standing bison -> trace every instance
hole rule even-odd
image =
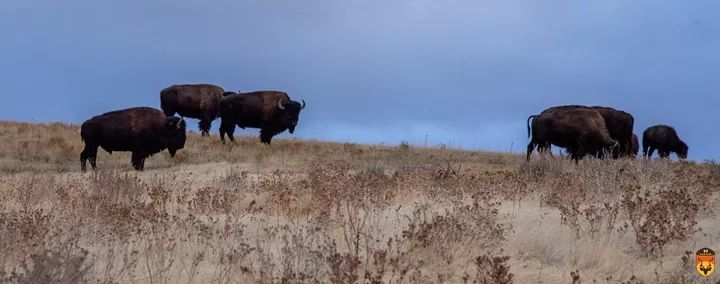
[[[595,110],[603,117],[608,133],[612,139],[618,141],[619,147],[615,148],[611,153],[613,158],[618,158],[622,156],[631,157],[637,155],[632,153],[632,132],[634,125],[634,117],[629,113],[608,107],[596,106],[591,107],[579,105],[566,105],[546,109],[541,114],[561,112],[578,108]],[[538,149],[539,152],[549,151],[551,145],[541,145]]]
[[[531,154],[536,147],[544,148],[551,144],[567,149],[571,156],[576,162],[587,154],[599,155],[606,150],[611,150],[618,146],[618,142],[610,137],[605,125],[605,121],[598,111],[587,108],[568,108],[561,111],[556,111],[544,112],[538,115],[533,115],[528,118],[528,136],[531,136],[531,140],[527,147],[527,160],[529,160]],[[529,124],[532,118],[532,126]]]
[[[171,156],[175,155],[178,150],[183,148],[186,140],[186,125],[184,119],[177,117],[168,117],[161,111],[153,108],[143,107],[138,107],[106,113],[92,118],[84,122],[81,127],[81,137],[86,145],[80,156],[82,172],[86,171],[86,161],[89,160],[92,168],[96,169],[97,148],[101,147],[109,153],[116,151],[132,151],[132,165],[137,170],[144,170],[144,159],[167,148]]]
[[[298,122],[300,111],[305,108],[305,103],[303,99],[301,104],[296,101],[291,100],[286,93],[277,91],[255,91],[257,92],[241,93],[228,95],[223,98],[221,106],[221,120],[220,133],[221,141],[225,142],[224,134],[227,134],[230,140],[234,142],[233,134],[236,125],[244,129],[247,127],[260,129],[260,141],[269,145],[273,136],[287,130],[292,134]]]
[[[173,85],[162,90],[160,94],[161,103],[161,107],[166,116],[172,116],[176,113],[182,116],[199,119],[199,127],[202,136],[209,135],[212,121],[216,119],[219,115],[221,107],[221,100],[225,92],[221,87],[208,84],[194,84],[190,85]]]
[[[675,152],[680,159],[687,159],[688,148],[687,144],[680,139],[676,132],[672,127],[664,125],[658,125],[647,128],[643,133],[643,157],[650,159],[656,149],[658,150],[661,158],[668,158],[671,152]]]

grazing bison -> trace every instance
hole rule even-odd
[[[162,90],[160,94],[161,104],[161,108],[166,116],[173,116],[176,112],[181,116],[199,119],[199,127],[202,136],[209,135],[212,121],[218,117],[221,109],[221,100],[225,92],[221,87],[208,84],[189,84],[187,85],[173,85]]]
[[[86,161],[90,159],[91,168],[96,169],[97,148],[101,147],[109,153],[116,151],[132,151],[132,165],[137,170],[144,170],[144,159],[167,148],[171,156],[175,155],[176,151],[183,148],[186,140],[186,125],[184,119],[177,117],[168,117],[161,111],[153,108],[139,107],[105,113],[92,118],[84,122],[81,127],[81,137],[86,145],[80,156],[82,172],[86,171]]]
[[[618,149],[612,153],[614,159],[622,156],[628,157],[633,156],[632,149],[632,141],[634,122],[634,117],[630,114],[626,112],[614,109],[609,107],[593,106],[591,108],[599,112],[603,117],[610,137],[618,141],[619,145]]]
[[[661,158],[668,158],[671,152],[675,152],[680,159],[687,159],[688,148],[687,144],[680,139],[676,132],[672,127],[664,125],[657,125],[647,128],[643,133],[643,157],[650,158],[656,149],[658,150]]]
[[[230,140],[234,142],[233,134],[236,125],[244,129],[247,127],[260,129],[260,141],[269,145],[273,136],[287,130],[292,134],[294,131],[298,121],[300,111],[305,108],[305,103],[303,99],[301,104],[296,101],[291,100],[286,93],[277,91],[257,91],[255,92],[233,94],[225,96],[222,101],[220,135],[221,141],[225,142],[224,135],[227,134]]]
[[[632,154],[632,132],[634,125],[634,117],[629,113],[608,107],[596,106],[591,107],[579,105],[565,105],[546,109],[540,114],[560,112],[579,108],[596,110],[603,118],[610,137],[619,142],[619,147],[618,147],[612,151],[612,157],[617,158],[621,156],[633,156],[637,154]],[[539,152],[549,151],[551,145],[541,146],[538,149]]]
[[[571,156],[576,162],[587,154],[599,155],[605,150],[610,150],[618,146],[618,142],[610,137],[606,128],[604,119],[597,111],[587,108],[569,108],[562,111],[557,111],[545,112],[538,115],[533,115],[528,118],[528,136],[532,138],[527,147],[527,160],[529,160],[531,154],[536,147],[542,148],[547,145],[552,144],[567,149]],[[532,119],[532,126],[529,124]]]

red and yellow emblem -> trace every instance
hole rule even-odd
[[[696,254],[696,269],[701,276],[708,277],[714,272],[716,264],[715,253],[714,251],[708,248],[701,248]]]

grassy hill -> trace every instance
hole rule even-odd
[[[83,146],[78,127],[59,123],[39,124],[0,122],[0,252],[0,282],[211,283],[331,282],[336,283],[573,283],[593,283],[693,283],[701,280],[694,268],[694,251],[706,246],[720,251],[719,202],[720,166],[713,163],[587,159],[577,164],[561,158],[526,161],[519,155],[399,146],[362,145],[279,139],[270,147],[260,144],[255,137],[240,137],[236,144],[223,145],[217,136],[203,138],[191,133],[185,148],[172,160],[165,151],[147,159],[145,172],[131,171],[129,153],[99,153],[97,172],[80,173],[79,154]]]

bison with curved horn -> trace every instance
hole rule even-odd
[[[643,157],[650,159],[656,149],[658,150],[661,158],[668,158],[671,152],[677,153],[678,158],[683,159],[687,159],[688,150],[689,148],[686,143],[681,140],[674,128],[666,125],[656,125],[646,129],[643,133]]]
[[[208,84],[186,84],[184,85],[173,85],[162,90],[160,94],[161,104],[161,108],[166,116],[172,116],[176,113],[182,116],[199,119],[199,127],[202,136],[209,136],[212,121],[218,117],[221,109],[221,99],[227,93],[219,86]]]
[[[179,149],[183,149],[186,141],[186,124],[182,118],[172,116],[168,117],[162,111],[147,107],[138,107],[105,113],[94,117],[84,122],[81,127],[81,137],[86,145],[80,156],[82,172],[86,171],[86,161],[89,160],[92,168],[96,169],[97,148],[101,147],[109,153],[116,151],[132,151],[131,163],[136,170],[143,170],[145,159],[167,148],[172,158]]]
[[[531,154],[536,147],[552,144],[567,149],[572,159],[576,161],[583,158],[587,154],[599,155],[604,151],[611,150],[618,147],[619,143],[610,137],[607,130],[604,119],[597,111],[586,108],[571,108],[563,111],[549,112],[542,113],[538,115],[533,115],[528,118],[528,130],[531,140],[527,147],[527,155],[526,159],[529,160]]]
[[[303,99],[301,103],[290,99],[287,93],[278,91],[258,91],[254,92],[233,94],[223,97],[221,105],[221,117],[220,136],[223,143],[225,142],[225,134],[227,134],[229,139],[234,142],[233,136],[236,125],[243,129],[247,127],[260,129],[260,139],[262,143],[271,144],[272,137],[288,129],[292,135],[297,125],[300,111],[304,109],[306,105]]]

